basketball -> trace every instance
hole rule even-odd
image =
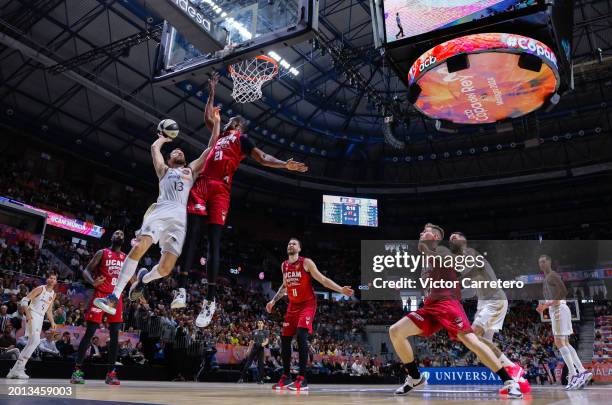
[[[160,134],[168,138],[175,139],[178,135],[180,130],[178,124],[174,120],[170,119],[164,119],[158,124],[157,129],[157,134]]]

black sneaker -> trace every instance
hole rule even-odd
[[[307,381],[304,376],[298,376],[295,381],[288,385],[287,388],[292,391],[306,391],[308,390],[308,386]]]
[[[426,380],[422,374],[419,379],[414,379],[410,376],[408,375],[405,380],[405,383],[395,391],[395,395],[405,395],[407,394],[414,389],[425,384]]]
[[[149,271],[145,268],[141,268],[138,273],[135,282],[131,286],[129,290],[128,296],[131,301],[137,301],[144,296],[145,292],[146,284],[142,280],[144,276]]]
[[[256,383],[260,385],[266,384],[265,383],[265,381],[264,380],[260,380]]]
[[[236,382],[239,384],[241,384],[245,382],[243,378],[242,377]]]
[[[289,385],[293,383],[291,376],[288,376],[283,374],[278,382],[272,386],[272,389],[280,390],[287,387]]]

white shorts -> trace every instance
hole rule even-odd
[[[29,340],[32,336],[36,336],[41,337],[42,329],[44,321],[44,315],[41,315],[31,310],[30,313],[33,321],[29,322],[26,321],[25,333]]]
[[[573,331],[571,319],[571,312],[569,308],[566,303],[562,303],[557,306],[553,306],[549,307],[549,312],[551,320],[553,335],[556,336],[568,336],[573,334]]]
[[[153,203],[144,215],[142,226],[136,233],[137,236],[149,236],[153,239],[153,243],[159,243],[162,253],[167,252],[171,253],[178,257],[181,253],[186,233],[186,224],[187,218],[186,207],[175,205],[168,205]]]
[[[498,331],[502,329],[505,318],[508,308],[508,300],[478,300],[477,309],[474,319],[473,326],[478,326],[485,330],[489,330]]]

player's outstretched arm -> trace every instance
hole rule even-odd
[[[349,297],[354,294],[354,290],[349,286],[340,286],[332,280],[325,276],[319,271],[314,262],[310,259],[305,259],[304,264],[304,269],[310,273],[312,277],[320,283],[325,287],[333,291],[335,291]]]
[[[215,106],[214,111],[214,122],[208,146],[197,159],[190,163],[189,166],[196,177],[199,174],[205,162],[208,155],[216,143],[220,135],[220,124],[221,120],[220,115],[220,108]]]
[[[291,171],[306,172],[309,168],[303,163],[294,161],[292,158],[286,161],[280,160],[271,155],[267,154],[260,149],[256,147],[251,151],[251,157],[263,166],[275,168],[283,168]]]
[[[168,169],[168,166],[165,164],[163,156],[161,152],[161,148],[164,143],[167,143],[173,140],[162,135],[158,135],[158,139],[152,144],[151,148],[151,152],[153,164],[158,178],[163,177]]]
[[[208,82],[209,86],[209,95],[205,109],[204,118],[205,124],[208,129],[212,131],[214,126],[214,102],[216,87],[218,83],[219,79],[219,75],[217,72],[213,72],[211,77]]]
[[[98,266],[102,258],[103,250],[98,250],[89,262],[83,272],[83,277],[85,281],[95,287],[101,283],[97,284],[92,275],[95,270]]]

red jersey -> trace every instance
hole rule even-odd
[[[102,252],[102,257],[96,270],[93,276],[94,280],[103,275],[105,278],[104,282],[95,289],[98,291],[107,294],[112,293],[116,284],[126,256],[126,254],[122,252],[116,252],[106,247]]]
[[[304,269],[304,262],[306,258],[302,257],[298,257],[298,260],[293,263],[291,263],[287,260],[283,262],[282,267],[283,278],[285,282],[290,303],[298,303],[310,300],[316,298],[312,284],[312,276]]]
[[[427,257],[427,265],[422,268],[421,277],[424,280],[428,278],[432,281],[447,281],[454,282],[458,281],[457,273],[454,268],[443,266],[444,262],[443,257],[450,257],[451,253],[449,249],[443,246],[437,246],[436,253],[440,256],[431,256]],[[456,288],[438,287],[425,288],[425,302],[431,302],[447,300],[461,300],[461,291],[458,285]]]
[[[246,158],[241,145],[241,135],[240,131],[232,130],[228,130],[223,133],[216,143],[213,149],[208,155],[202,170],[201,176],[210,179],[223,181],[230,186],[234,174],[242,160]]]

